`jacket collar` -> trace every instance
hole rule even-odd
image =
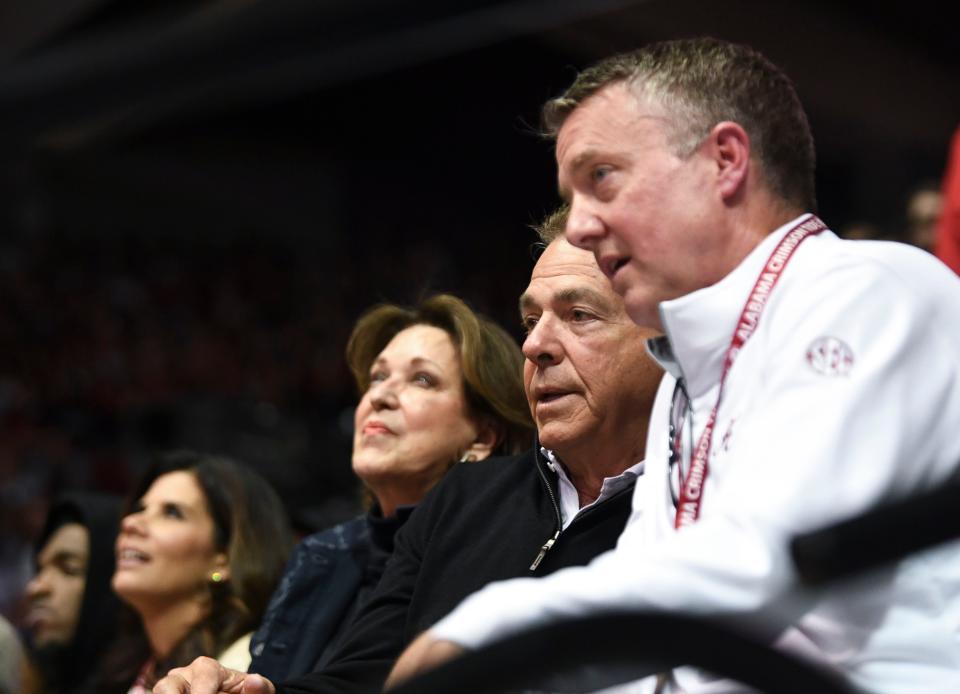
[[[655,360],[674,377],[684,379],[689,397],[695,399],[703,395],[719,381],[727,349],[745,303],[753,286],[767,259],[781,239],[798,223],[811,215],[804,214],[773,231],[747,255],[735,269],[717,283],[672,300],[661,302],[659,308],[665,336],[648,340],[648,351]]]
[[[366,515],[369,532],[369,536],[373,546],[387,553],[393,552],[394,535],[410,516],[415,509],[417,505],[402,505],[397,507],[394,516],[388,517],[383,516],[379,506],[375,504]]]

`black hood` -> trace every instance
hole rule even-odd
[[[121,498],[110,495],[78,492],[66,494],[58,498],[50,508],[44,528],[37,543],[38,552],[57,528],[68,523],[77,522],[88,528],[90,544],[86,583],[76,630],[71,643],[57,651],[54,661],[47,664],[56,670],[49,674],[50,691],[75,691],[82,688],[95,671],[101,654],[113,638],[120,603],[112,590],[110,582],[115,568],[114,546],[118,534],[121,511]]]

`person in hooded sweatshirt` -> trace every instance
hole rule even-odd
[[[119,529],[121,499],[112,495],[76,492],[63,495],[50,508],[44,528],[37,543],[36,573],[26,587],[26,613],[24,629],[35,682],[32,688],[47,694],[89,691],[104,647],[112,639],[120,603],[111,588],[110,580],[115,564],[114,545]]]

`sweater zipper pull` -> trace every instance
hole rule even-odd
[[[543,560],[546,554],[553,546],[561,531],[557,530],[552,538],[549,538],[542,546],[539,553],[529,568],[530,571],[535,571]]]

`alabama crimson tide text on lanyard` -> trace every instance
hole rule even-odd
[[[699,517],[702,498],[702,490],[708,474],[708,462],[712,441],[712,436],[727,374],[741,349],[754,332],[771,293],[796,249],[806,238],[824,231],[827,227],[818,217],[813,215],[790,230],[781,240],[769,257],[755,283],[742,311],[727,351],[720,380],[717,399],[704,429],[692,454],[690,469],[682,483],[675,518],[675,528],[685,527],[695,522]]]

